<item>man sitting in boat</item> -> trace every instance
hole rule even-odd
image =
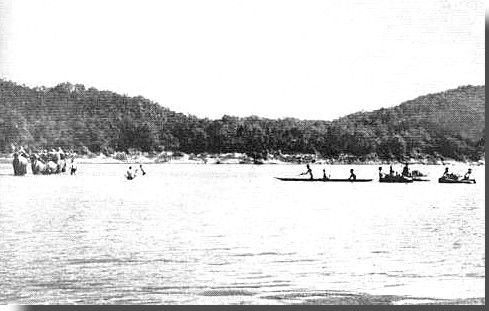
[[[415,177],[425,177],[427,176],[418,170],[413,170],[411,173],[412,176]]]
[[[457,174],[449,173],[449,169],[450,168],[446,167],[444,172],[442,176],[444,178],[458,180],[459,176],[455,175]]]
[[[470,167],[465,175],[464,174],[463,180],[469,180],[471,174],[471,170]]]
[[[379,178],[383,178],[385,174],[383,173],[382,172],[382,167],[379,167]]]
[[[449,169],[450,168],[446,167],[444,172],[442,176],[443,177],[447,177],[448,179],[449,175],[448,177],[449,173]]]
[[[408,165],[408,163],[406,163],[404,167],[402,172],[402,176],[404,176],[409,177],[410,175]]]
[[[305,175],[309,174],[310,175],[310,179],[313,179],[313,174],[311,169],[309,165],[309,164],[306,165],[307,171],[300,174],[298,175]]]
[[[352,169],[350,169],[350,177],[347,179],[352,180],[356,180],[356,175],[354,174],[354,170]]]

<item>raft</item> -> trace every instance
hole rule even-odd
[[[387,176],[379,177],[379,182],[388,183],[411,183],[413,182],[413,178],[408,177],[404,176],[395,176],[385,175]]]
[[[455,179],[443,177],[440,177],[438,180],[439,183],[443,183],[460,184],[475,184],[477,180],[473,179]]]
[[[430,181],[429,179],[418,177],[412,177],[412,180],[416,182],[419,182]]]
[[[369,182],[373,180],[371,179],[357,179],[353,180],[347,179],[330,179],[332,178],[326,179],[322,179],[324,178],[318,179],[313,179],[307,178],[309,179],[303,178],[290,178],[274,177],[277,179],[284,181],[296,181],[315,182]]]

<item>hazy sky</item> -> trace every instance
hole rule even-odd
[[[173,110],[203,117],[218,118],[224,114],[241,116],[254,115],[277,118],[288,117],[330,120],[343,115],[361,110],[371,110],[395,105],[418,96],[469,84],[485,85],[485,1],[438,0],[397,0],[392,1],[358,0],[319,1],[305,0],[153,0],[0,0],[0,77],[31,86],[53,86],[62,82],[80,83],[90,87],[133,95],[141,95]]]

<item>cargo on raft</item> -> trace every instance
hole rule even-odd
[[[379,178],[379,182],[388,183],[412,183],[414,178],[405,176],[400,175],[396,176],[385,175],[380,177]]]

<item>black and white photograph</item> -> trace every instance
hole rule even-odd
[[[486,1],[473,0],[0,0],[0,304],[12,311],[17,306],[60,305],[485,305],[485,47]]]

